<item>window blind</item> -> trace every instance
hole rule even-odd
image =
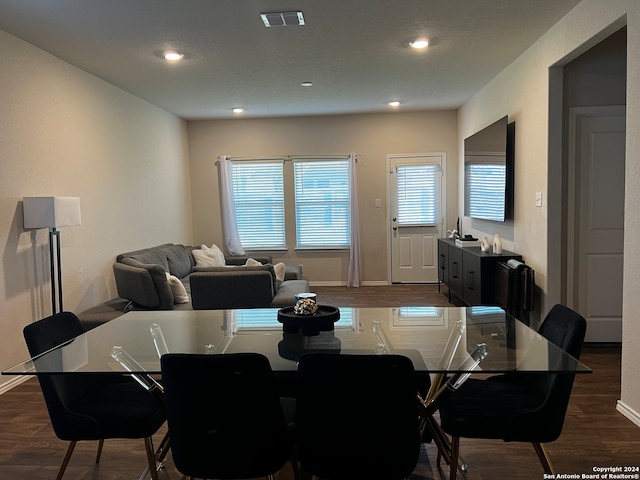
[[[231,161],[231,173],[238,231],[242,246],[246,249],[270,248],[277,249],[286,247],[284,197],[283,174],[283,161]]]
[[[437,224],[438,216],[439,180],[439,165],[433,164],[431,165],[400,165],[396,166],[397,182],[397,225],[402,226],[429,226]]]
[[[349,170],[348,159],[342,160],[294,160],[295,210],[297,242],[297,248],[348,248],[350,241],[350,203]]]

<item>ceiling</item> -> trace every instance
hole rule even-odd
[[[383,112],[389,111],[388,101],[399,100],[398,110],[457,109],[522,53],[580,1],[574,0],[119,0],[0,0],[0,28],[161,108],[186,119],[233,118],[232,107],[244,107],[243,117],[288,116]],[[266,28],[259,14],[280,11],[303,11],[305,25]],[[168,63],[161,54],[171,48],[186,54],[181,62]],[[427,37],[431,44],[425,51],[415,51],[408,43],[417,37]],[[303,81],[313,81],[312,87],[300,86]]]

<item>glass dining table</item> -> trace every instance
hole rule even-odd
[[[441,392],[446,391],[445,382],[465,380],[471,374],[493,374],[510,372],[591,374],[588,367],[498,307],[480,306],[476,307],[422,307],[360,308],[340,307],[330,322],[322,321],[319,327],[313,317],[296,319],[294,329],[276,309],[168,311],[132,311],[96,327],[61,345],[2,371],[3,375],[75,374],[80,373],[131,375],[146,389],[160,395],[164,390],[158,378],[161,374],[160,358],[165,353],[226,354],[246,352],[261,353],[269,359],[284,396],[294,395],[298,358],[308,352],[381,355],[400,354],[411,358],[416,372],[418,401],[425,407],[421,410],[421,432],[434,440],[441,456],[450,464],[452,454],[451,443],[433,415]],[[159,458],[167,454],[167,436],[159,449]]]
[[[534,372],[556,372],[591,373],[589,368],[538,334],[526,325],[496,307],[426,307],[358,308],[340,307],[338,319],[328,328],[308,334],[283,327],[277,309],[166,311],[132,311],[99,326],[49,351],[4,370],[3,375],[64,374],[82,373],[123,374],[131,373],[161,374],[159,357],[166,352],[178,353],[223,354],[243,352],[261,353],[268,358],[275,372],[296,372],[298,357],[307,352],[326,352],[348,354],[403,354],[411,359],[417,372],[443,374],[459,372],[472,368],[474,373]],[[481,363],[467,361],[478,345],[483,345],[484,353]],[[117,352],[125,353],[134,362],[126,369],[118,359]]]

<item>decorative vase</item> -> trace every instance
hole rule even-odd
[[[490,250],[491,246],[488,240],[487,236],[484,236],[481,245],[481,251],[486,252],[487,252]]]
[[[502,242],[500,237],[498,233],[494,235],[493,248],[493,253],[496,254],[501,254],[502,252]]]

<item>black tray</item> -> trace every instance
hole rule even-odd
[[[294,306],[282,308],[278,312],[278,321],[283,324],[283,331],[289,333],[295,333],[299,331],[305,336],[313,336],[318,335],[320,331],[329,331],[334,329],[334,323],[339,320],[340,316],[339,308],[323,305],[318,305],[318,310],[312,315],[301,315],[294,313]]]

